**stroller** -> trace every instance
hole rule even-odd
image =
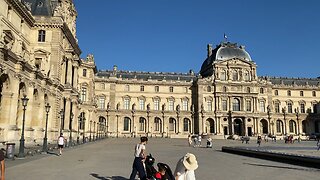
[[[146,166],[146,170],[147,178],[151,180],[155,180],[154,174],[155,175],[157,171],[154,167],[155,160],[150,153],[146,158],[145,165]],[[164,167],[166,171],[165,173],[166,174],[162,176],[161,180],[175,180],[175,179],[172,172],[170,168],[167,164],[163,163],[157,163],[158,169],[160,165],[161,166]]]

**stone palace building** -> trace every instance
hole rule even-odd
[[[0,142],[18,142],[24,129],[26,143],[40,144],[43,140],[47,120],[49,142],[56,140],[61,131],[70,140],[94,139],[100,136],[125,137],[133,137],[145,135],[152,137],[185,137],[189,134],[200,133],[209,134],[216,138],[222,138],[227,135],[252,136],[267,134],[280,136],[291,135],[308,135],[314,133],[320,133],[320,78],[295,78],[261,77],[257,75],[257,66],[243,46],[226,41],[222,42],[213,48],[209,43],[207,47],[207,57],[202,64],[200,72],[196,73],[191,70],[187,73],[145,72],[119,70],[116,65],[110,70],[97,70],[93,55],[89,55],[84,59],[80,58],[81,52],[76,35],[76,24],[77,12],[72,0],[0,0]],[[23,98],[28,98],[27,104],[23,104]]]

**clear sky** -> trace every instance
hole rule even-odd
[[[191,69],[198,73],[207,53],[206,46],[210,42],[214,47],[222,41],[225,32],[228,37],[228,41],[244,45],[252,58],[258,66],[258,76],[298,77],[315,78],[320,76],[320,0],[182,0],[74,0],[78,12],[77,27],[77,35],[83,58],[89,53],[94,55],[98,70],[112,69],[113,65],[117,65],[119,70],[159,72],[178,72],[186,73]]]

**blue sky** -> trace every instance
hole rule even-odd
[[[258,66],[258,76],[298,77],[311,78],[320,77],[320,43],[320,0],[224,0],[142,0],[74,0],[78,12],[77,27],[77,35],[83,58],[89,53],[94,54],[97,68],[101,70],[112,69],[113,65],[117,65],[119,70],[162,72],[180,72],[185,73],[192,69],[197,73],[206,57],[206,44],[211,43],[214,47],[222,41],[225,32],[228,37],[228,41],[244,45],[252,58]]]

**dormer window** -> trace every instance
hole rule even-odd
[[[46,31],[44,30],[39,30],[38,33],[38,42],[45,42]]]

